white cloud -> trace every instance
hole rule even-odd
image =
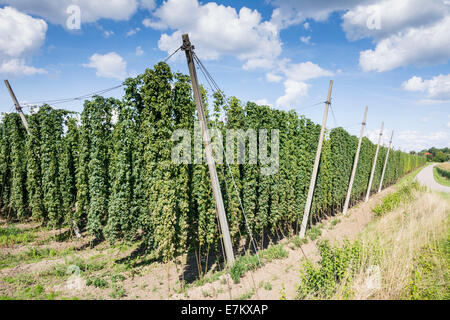
[[[27,66],[24,60],[22,59],[10,59],[12,60],[7,60],[3,62],[0,66],[0,74],[5,74],[15,76],[29,76],[37,74],[46,74],[47,72],[46,70],[37,68],[31,66]]]
[[[106,30],[107,31],[103,31],[105,32],[103,33],[106,38],[108,38],[112,36],[113,34],[114,36],[114,31],[110,31]]]
[[[395,132],[393,139],[393,147],[400,149],[406,152],[413,151],[419,151],[433,147],[441,148],[444,147],[448,147],[448,141],[450,141],[450,133],[445,131],[423,132],[416,130],[402,130],[404,131]],[[367,137],[375,144],[377,145],[380,131],[379,129],[367,131]],[[381,144],[387,146],[389,142],[392,133],[392,129],[384,129]]]
[[[136,56],[140,56],[144,55],[145,52],[143,50],[141,46],[138,46],[136,49]]]
[[[36,19],[30,16],[20,12],[11,7],[0,8],[0,73],[16,76],[26,76],[46,73],[45,70],[26,65],[25,58],[29,56],[40,48],[44,43],[46,38],[47,26],[46,22],[41,19]]]
[[[270,102],[266,99],[260,99],[252,101],[258,105],[265,106],[267,106],[272,107],[272,103],[271,105]]]
[[[96,69],[96,75],[99,77],[109,78],[113,78],[123,80],[127,75],[126,68],[127,70],[127,64],[125,60],[121,56],[114,52],[112,52],[107,54],[103,55],[97,53],[90,57],[90,62],[87,64],[83,64],[83,67]]]
[[[424,80],[420,77],[415,76],[410,79],[402,84],[403,89],[408,91],[417,92],[425,92],[429,98],[438,99],[436,100],[450,99],[450,74],[446,75],[440,75],[433,78],[429,80]]]
[[[412,151],[419,151],[433,147],[441,148],[448,147],[448,143],[450,140],[450,135],[449,131],[422,132],[415,130],[405,130],[398,133],[394,138],[394,144],[402,150],[407,152]]]
[[[281,82],[283,79],[283,77],[279,75],[277,75],[275,74],[271,72],[266,74],[266,78],[268,82],[277,83]]]
[[[355,40],[363,38],[372,38],[377,46],[372,50],[367,50],[360,53],[360,65],[364,71],[375,71],[382,72],[409,65],[423,65],[445,63],[450,59],[450,8],[448,1],[438,0],[341,0],[337,1],[321,0],[274,0],[270,2],[277,8],[273,12],[271,22],[281,29],[302,23],[309,19],[317,21],[324,21],[328,19],[331,13],[338,11],[343,12],[342,16],[343,22],[342,26],[349,40]]]
[[[273,71],[266,74],[267,81],[277,83],[285,79],[284,84],[285,92],[283,96],[278,99],[276,103],[277,107],[291,108],[300,102],[303,97],[307,96],[310,85],[306,83],[306,81],[322,77],[330,77],[334,75],[334,73],[328,70],[326,70],[315,64],[309,61],[301,63],[293,64],[287,59],[283,59],[278,65],[278,72]]]
[[[292,80],[288,80],[284,82],[285,94],[276,101],[277,107],[282,108],[289,108],[296,104],[300,102],[303,97],[307,96],[309,87],[310,86],[306,83]]]
[[[11,7],[0,8],[0,56],[7,57],[17,57],[34,51],[40,48],[44,43],[46,37],[47,25],[45,21],[41,19],[37,19],[22,13]]]
[[[276,8],[273,12],[271,21],[281,28],[286,28],[290,26],[305,22],[303,21],[310,19],[317,21],[326,21],[332,12],[353,8],[358,4],[372,3],[377,0],[341,0],[337,1],[323,0],[304,0],[300,1],[296,0],[276,0],[271,1]]]
[[[190,33],[191,41],[196,47],[199,57],[205,60],[215,60],[223,56],[233,56],[244,62],[244,67],[248,70],[262,67],[266,68],[271,66],[272,62],[278,58],[282,50],[282,45],[279,35],[279,29],[269,21],[263,21],[259,11],[242,7],[239,12],[233,7],[221,5],[211,2],[202,5],[196,0],[166,0],[153,14],[156,19],[147,19],[143,22],[146,26],[160,30],[172,30],[173,32],[163,34],[158,43],[159,48],[163,51],[170,53],[180,46],[182,33]]]
[[[141,30],[138,26],[138,28],[133,29],[128,32],[127,31],[126,37],[129,37],[134,35],[141,31]]]
[[[154,0],[141,0],[141,5],[140,3],[141,8],[151,11],[155,9],[156,7],[156,1]]]
[[[306,21],[303,25],[304,29],[306,30],[310,30],[310,24],[307,22]]]
[[[450,123],[449,121],[446,125],[447,128],[450,128]]]
[[[376,71],[381,72],[412,64],[417,65],[444,63],[450,59],[450,37],[448,36],[450,32],[450,15],[433,25],[425,27],[411,28],[402,33],[396,34],[380,41],[374,50],[369,50],[361,52],[360,57],[360,65],[364,71]]]
[[[363,5],[359,5],[349,10],[342,16],[343,22],[342,26],[348,39],[355,40],[370,37],[377,39],[385,38],[412,27],[419,27],[433,24],[446,16],[449,8],[440,0],[404,0],[400,1],[396,0],[383,0]]]
[[[366,134],[367,138],[373,142],[371,143],[377,144],[380,136],[380,129],[376,129],[374,130],[368,130]],[[382,137],[381,142],[382,147],[383,145],[387,146],[390,140],[391,134],[392,134],[392,130],[385,128],[384,128]]]
[[[133,14],[137,11],[139,4],[138,0],[78,0],[18,0],[0,0],[0,4],[11,5],[19,10],[29,14],[37,15],[54,24],[58,24],[66,26],[66,22],[69,16],[66,11],[70,5],[77,5],[81,8],[82,23],[88,23],[95,22],[101,19],[110,19],[118,21],[129,20]],[[148,5],[152,1],[143,1],[142,6]]]
[[[309,44],[311,39],[311,36],[307,36],[307,37],[302,36],[301,38],[300,36],[300,41],[306,44]]]
[[[321,77],[333,76],[334,74],[333,72],[323,69],[319,66],[309,61],[304,63],[292,64],[284,63],[289,60],[285,60],[285,62],[281,64],[280,69],[285,75],[288,79],[302,82]]]

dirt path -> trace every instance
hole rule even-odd
[[[185,294],[180,294],[169,297],[172,299],[193,299],[197,300],[214,299],[249,299],[249,295],[252,299],[273,300],[286,299],[291,300],[296,298],[298,285],[300,280],[300,269],[302,262],[306,259],[318,260],[317,241],[310,242],[297,248],[286,240],[282,242],[290,255],[285,259],[274,261],[251,273],[247,273],[245,277],[241,279],[240,284],[234,284],[228,274],[228,285],[226,279],[227,275],[222,276],[218,281],[202,286],[189,289]],[[340,242],[345,239],[353,240],[357,238],[361,231],[373,220],[374,216],[371,209],[380,202],[388,194],[394,191],[394,187],[389,187],[380,193],[372,196],[368,203],[361,203],[349,210],[347,216],[339,215],[322,222],[323,226],[321,239],[327,239],[333,242]],[[335,221],[339,219],[337,224],[333,226],[332,221]]]
[[[426,186],[432,190],[442,192],[450,193],[450,187],[444,186],[435,181],[433,171],[436,164],[434,164],[425,168],[417,175],[416,180],[421,184]]]

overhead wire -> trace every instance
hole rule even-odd
[[[233,186],[237,192],[238,201],[244,218],[246,227],[249,233],[250,240],[252,245],[253,245],[258,262],[259,265],[262,269],[262,265],[258,250],[246,215],[242,200],[239,194],[239,190],[236,183],[229,161],[225,152],[224,158],[230,175],[232,179]],[[207,69],[195,53],[193,51],[193,57],[202,73],[207,80],[208,84],[210,85],[213,92],[215,91],[216,93],[221,95],[226,105],[230,108],[228,101],[225,95]],[[256,295],[258,296],[258,289],[254,280],[253,274],[251,270],[250,272],[255,290]],[[217,127],[214,128],[217,130]],[[226,178],[225,180],[227,185]]]
[[[30,108],[34,106],[44,104],[55,105],[67,103],[75,101],[79,101],[93,97],[98,95],[102,95],[106,93],[110,92],[125,86],[123,83],[118,85],[105,89],[97,91],[76,97],[48,100],[44,100],[22,103],[24,108]],[[180,51],[182,47],[181,46],[162,61],[166,62],[171,59],[174,55]]]
[[[194,58],[204,70],[205,72],[204,74],[208,75],[208,76],[216,88],[216,93],[220,94],[224,99],[225,104],[230,108],[230,106],[223,92],[209,73],[195,53],[194,54]],[[246,224],[247,230],[248,228],[249,235],[253,244],[255,252],[257,255],[259,263],[262,266],[258,253],[258,249],[257,248],[256,243],[254,240],[252,232],[249,226],[248,220],[244,209],[241,197],[238,194],[238,197],[240,205]],[[226,153],[225,155],[225,159],[232,178],[233,184],[235,189],[238,191],[237,185],[233,174],[232,174],[230,165]]]

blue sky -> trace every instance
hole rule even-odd
[[[228,96],[236,96],[243,101],[254,101],[282,109],[293,109],[320,124],[324,105],[311,106],[326,99],[330,79],[334,79],[333,108],[337,120],[330,114],[327,127],[343,126],[353,134],[357,135],[365,106],[369,105],[368,136],[376,140],[381,121],[385,122],[385,143],[391,130],[395,129],[394,146],[406,151],[450,145],[450,21],[450,2],[442,0],[339,0],[330,2],[325,0],[221,1],[173,0],[162,1],[144,0],[95,0],[0,0],[0,74],[3,79],[9,79],[21,103],[75,97],[117,85],[126,77],[138,74],[160,61],[181,44],[181,33],[189,33],[199,56]],[[80,30],[72,30],[67,21],[71,15],[66,12],[71,4],[80,9]],[[0,86],[0,112],[10,112],[12,103],[5,87]],[[184,56],[181,52],[169,61],[173,70],[187,73]],[[79,101],[56,106],[80,112],[82,105]],[[121,98],[120,89],[109,94]]]

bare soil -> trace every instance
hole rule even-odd
[[[68,230],[51,231],[39,229],[38,224],[20,224],[15,226],[26,232],[34,232],[37,236],[35,241],[26,245],[16,245],[6,248],[0,248],[0,258],[23,254],[31,248],[38,249],[51,248],[57,255],[29,261],[26,260],[13,267],[0,269],[0,297],[18,299],[45,299],[49,298],[64,299],[145,299],[149,300],[170,299],[260,299],[277,300],[281,298],[288,299],[295,299],[301,263],[305,258],[317,260],[317,248],[316,244],[319,239],[327,239],[340,242],[344,239],[354,240],[373,218],[372,209],[380,200],[395,189],[391,187],[371,197],[369,203],[361,203],[349,210],[347,216],[339,215],[322,221],[322,235],[317,241],[310,241],[298,248],[287,238],[280,242],[289,254],[287,258],[274,261],[253,272],[248,272],[241,280],[239,284],[234,284],[229,274],[224,274],[216,281],[199,286],[192,285],[182,286],[183,273],[181,263],[164,264],[144,258],[134,260],[132,265],[127,259],[137,250],[136,245],[123,245],[111,246],[106,243],[91,246],[92,239],[83,234],[83,239],[70,239],[63,241],[56,241],[57,237]],[[80,277],[75,279],[71,266],[80,264],[80,260],[87,270],[81,270]],[[42,293],[30,296],[29,288],[40,286],[44,289]],[[78,281],[75,287],[69,285],[73,279]],[[6,223],[0,220],[0,227],[6,227]],[[54,272],[59,268],[62,272]]]

